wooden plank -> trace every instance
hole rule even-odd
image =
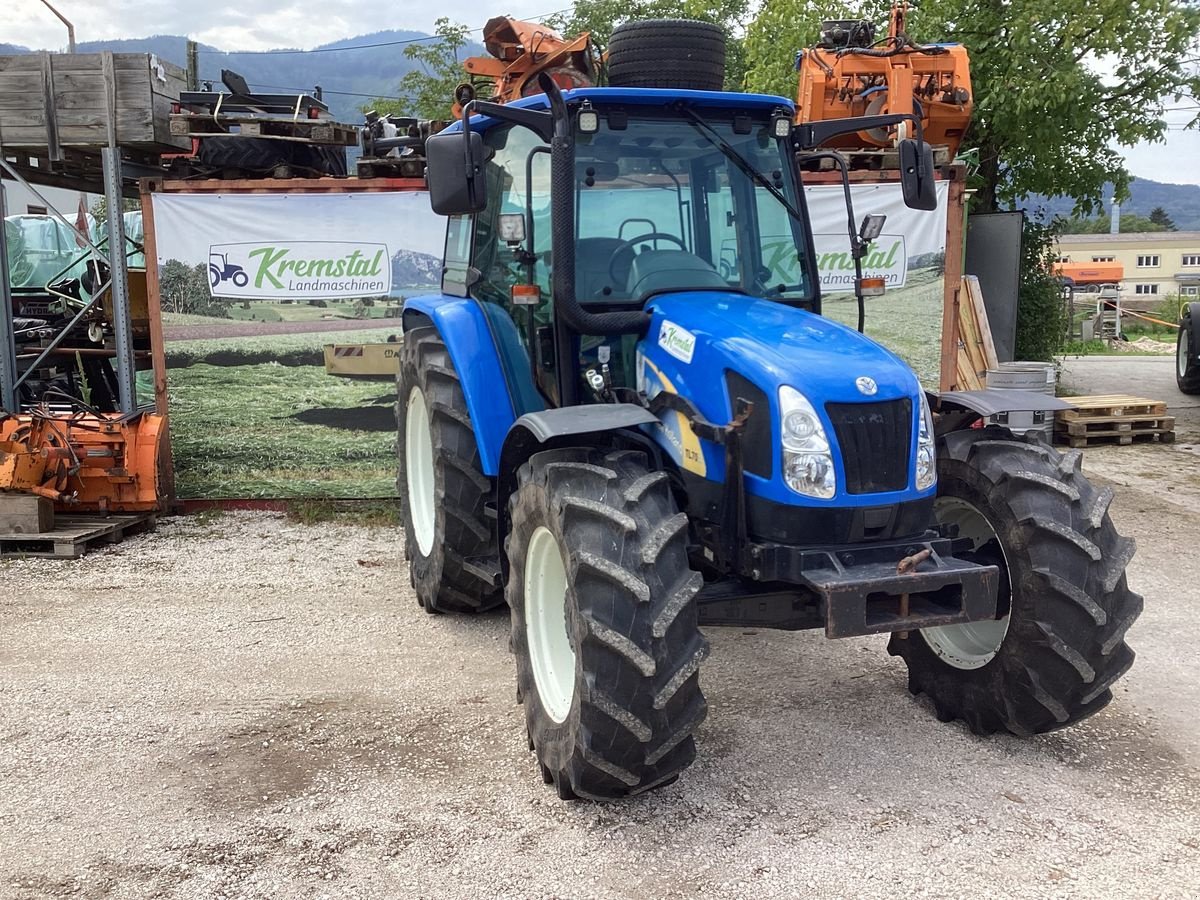
[[[982,345],[986,367],[994,370],[999,364],[982,289],[977,277],[973,275],[966,275],[964,280],[973,310],[974,318]]]
[[[958,323],[963,265],[965,201],[965,166],[952,166],[948,192],[942,323],[939,383],[941,391],[956,389],[957,350],[956,346],[959,336],[959,327]]]

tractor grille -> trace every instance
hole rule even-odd
[[[846,404],[830,403],[825,406],[841,451],[848,494],[862,494],[903,490],[908,486],[911,449],[912,408],[910,399],[892,401]]]

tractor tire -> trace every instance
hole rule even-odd
[[[1182,393],[1190,395],[1200,394],[1200,303],[1189,303],[1184,310],[1180,320],[1177,338],[1177,386]]]
[[[1021,438],[1002,428],[957,431],[942,438],[937,459],[939,482],[935,511],[941,524],[959,524],[959,536],[973,538],[976,548],[962,557],[1001,566],[999,611],[1009,614],[997,621],[893,634],[887,649],[907,663],[909,691],[930,696],[939,721],[963,719],[974,734],[985,735],[1004,730],[1024,736],[1067,727],[1102,709],[1112,699],[1111,687],[1132,665],[1135,655],[1125,642],[1126,633],[1142,611],[1143,600],[1127,586],[1125,570],[1134,553],[1134,541],[1118,535],[1107,512],[1114,493],[1108,488],[1097,489],[1082,475],[1080,450],[1059,453],[1032,435]]]
[[[614,29],[608,48],[607,74],[610,86],[621,87],[721,91],[724,85],[726,48],[726,36],[720,27],[707,22],[678,19],[631,21]]]
[[[399,359],[397,418],[398,493],[402,500],[406,554],[410,568],[410,580],[421,606],[429,613],[454,612],[478,613],[503,603],[501,588],[480,574],[480,569],[498,560],[495,530],[484,509],[492,491],[491,480],[484,475],[462,387],[447,349],[434,327],[410,330],[405,336]]]
[[[607,454],[582,448],[545,451],[534,455],[518,472],[518,487],[510,503],[512,526],[505,546],[510,568],[506,595],[512,611],[512,648],[516,658],[519,700],[524,703],[529,737],[546,783],[554,785],[560,798],[614,799],[638,794],[674,781],[696,756],[693,734],[707,714],[697,672],[708,653],[708,643],[700,632],[694,598],[703,580],[687,563],[687,517],[678,511],[666,473],[648,470],[645,454],[626,450]]]

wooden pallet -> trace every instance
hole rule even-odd
[[[63,559],[74,559],[83,555],[89,548],[98,544],[119,543],[127,536],[156,529],[156,512],[130,515],[115,515],[107,517],[75,515],[61,515],[56,517],[54,529],[48,532],[28,534],[0,534],[0,558],[23,557],[39,557]]]
[[[1076,408],[1058,411],[1057,417],[1058,421],[1069,422],[1098,418],[1152,418],[1165,416],[1167,409],[1166,402],[1126,395],[1094,395],[1064,398]]]
[[[354,127],[326,120],[260,118],[252,116],[182,112],[170,114],[170,133],[177,136],[198,137],[221,135],[248,137],[267,137],[271,139],[344,146],[355,146],[358,142],[357,131]]]
[[[999,365],[981,288],[976,276],[963,276],[958,300],[959,304],[956,370],[956,383],[959,390],[981,390],[985,388],[988,369],[996,369]]]

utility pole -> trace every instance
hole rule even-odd
[[[76,52],[75,36],[73,24],[47,0],[40,0],[67,28],[68,32],[68,51],[73,54]]]
[[[188,39],[186,43],[186,77],[187,89],[190,91],[199,91],[198,65],[198,46],[196,41]]]

